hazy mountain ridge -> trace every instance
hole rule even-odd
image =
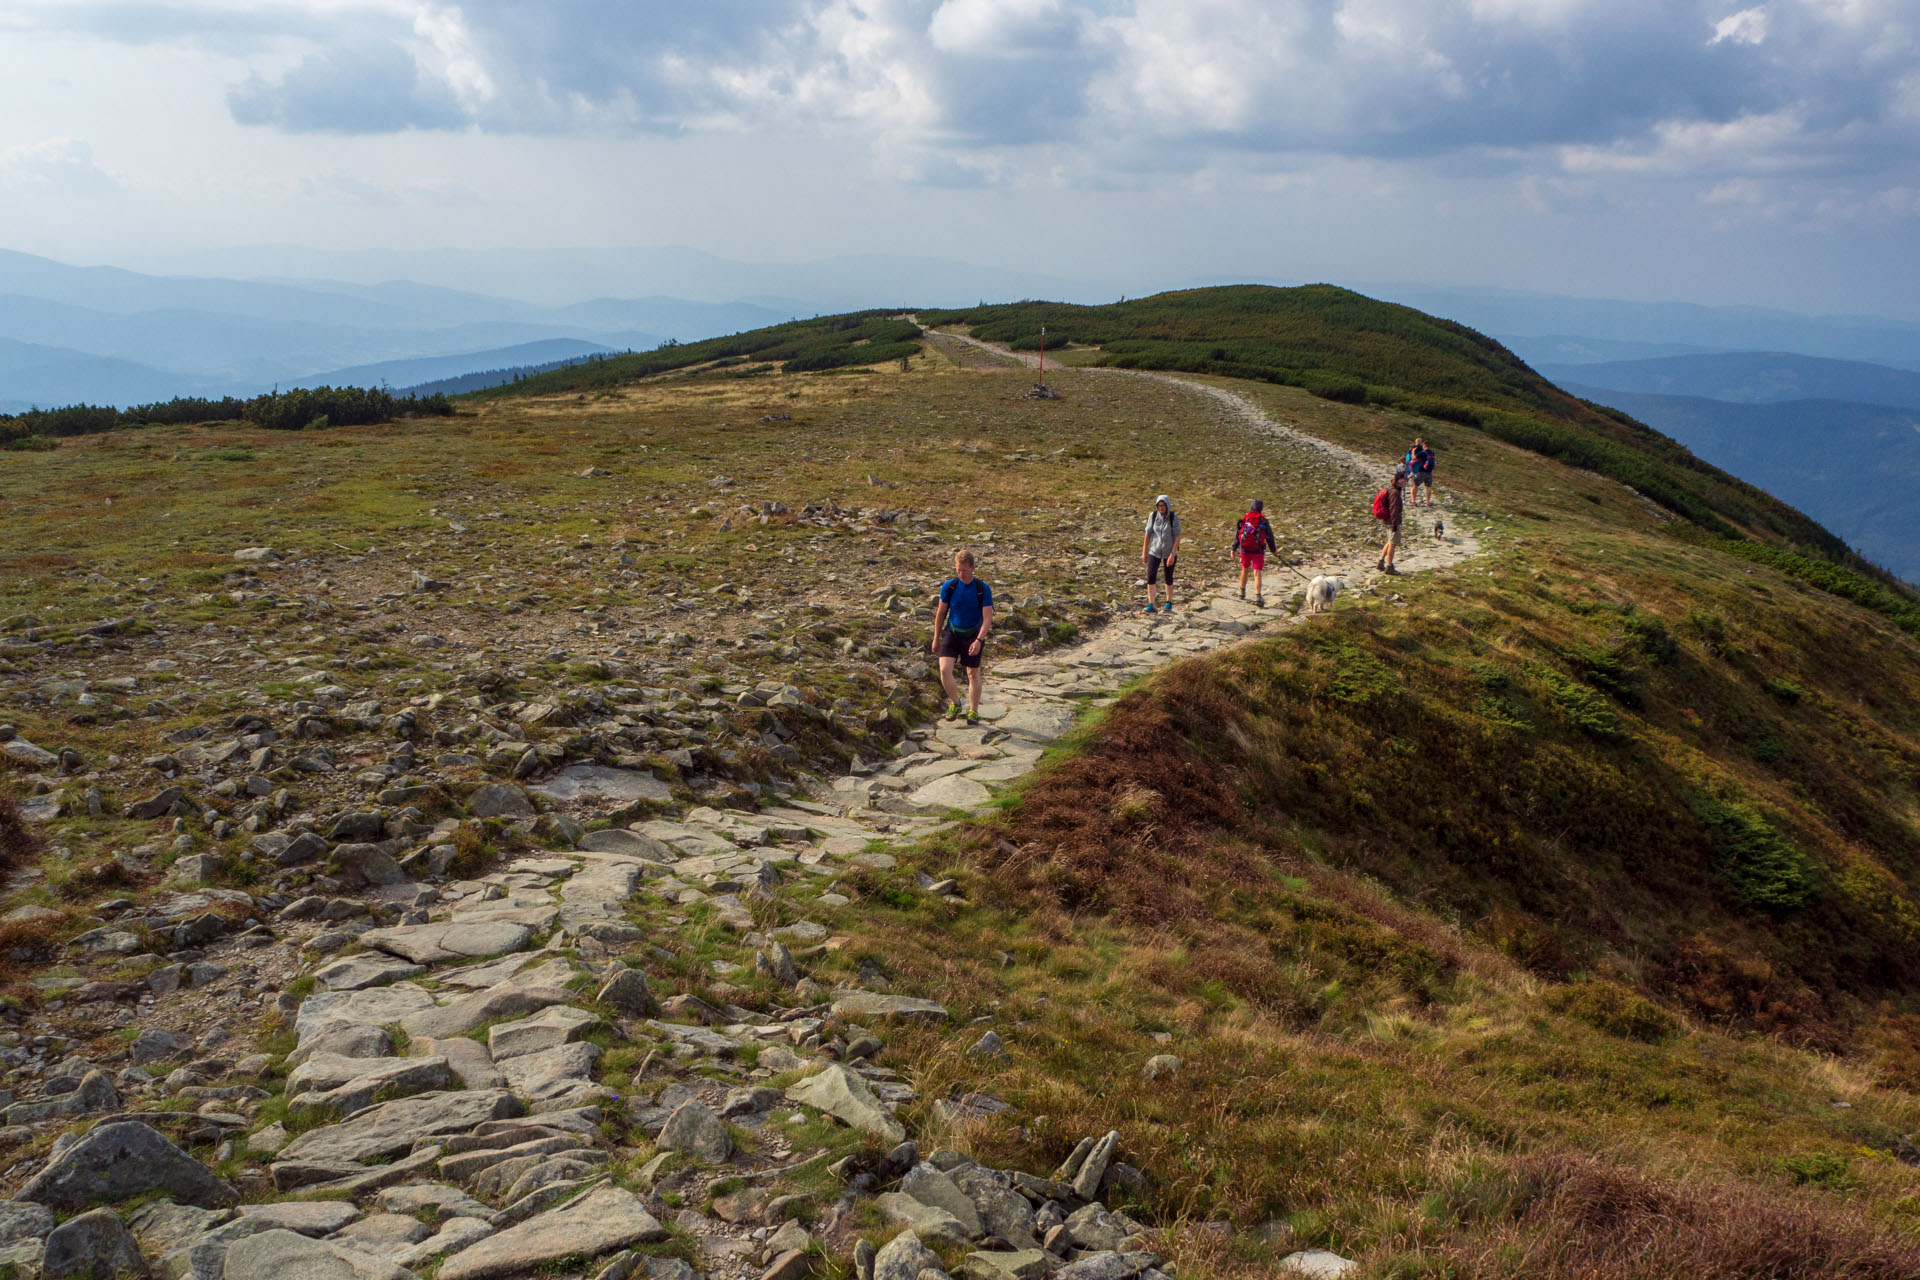
[[[1683,444],[1704,459],[1749,481],[1821,521],[1867,557],[1910,582],[1920,582],[1920,550],[1913,543],[1915,477],[1920,477],[1920,412],[1882,405],[1810,400],[1747,404],[1694,396],[1662,396],[1562,383],[1569,392],[1633,415]]]
[[[1821,400],[1920,408],[1920,372],[1860,361],[1812,357],[1786,352],[1721,352],[1583,364],[1537,365],[1538,371],[1555,381],[1641,394],[1704,397],[1728,402],[1759,404],[1806,400]]]
[[[74,267],[25,254],[0,252],[0,338],[27,346],[0,356],[0,410],[81,402],[125,404],[189,395],[253,395],[277,385],[357,382],[368,366],[425,359],[440,361],[414,383],[502,366],[502,348],[552,341],[572,342],[572,351],[645,349],[668,337],[684,341],[764,326],[787,316],[760,303],[694,301],[656,294],[633,298],[598,297],[557,307],[401,280],[367,285],[327,280],[249,280],[154,276],[110,267]],[[547,363],[508,357],[504,364]]]

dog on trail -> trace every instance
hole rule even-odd
[[[1321,575],[1309,580],[1306,591],[1305,612],[1312,614],[1323,613],[1331,607],[1338,593],[1348,585],[1343,577]]]
[[[1444,520],[1436,519],[1433,529],[1433,535],[1436,540],[1444,539]]]

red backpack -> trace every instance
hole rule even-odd
[[[1371,510],[1373,518],[1384,521],[1391,518],[1391,507],[1392,487],[1388,486],[1381,489],[1374,497]]]
[[[1265,545],[1262,531],[1263,516],[1256,512],[1250,512],[1245,515],[1240,523],[1237,535],[1237,544],[1241,552],[1248,554],[1259,554]]]

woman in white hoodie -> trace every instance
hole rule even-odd
[[[1171,612],[1173,608],[1172,592],[1175,564],[1181,538],[1180,517],[1171,509],[1169,496],[1163,494],[1156,498],[1153,510],[1146,521],[1142,555],[1146,570],[1147,594],[1146,613],[1155,612],[1156,580],[1163,575],[1166,588],[1165,612]]]

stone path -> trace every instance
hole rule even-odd
[[[913,730],[896,758],[864,762],[803,798],[755,812],[705,807],[588,832],[574,819],[538,815],[520,787],[495,782],[475,793],[512,825],[572,847],[523,857],[486,876],[448,880],[432,860],[388,858],[372,843],[359,848],[363,899],[314,895],[284,904],[259,941],[296,947],[304,996],[280,996],[292,1043],[215,1086],[183,1066],[159,1085],[169,1105],[129,1114],[109,1075],[80,1060],[59,1064],[43,1100],[13,1104],[9,1124],[106,1115],[84,1138],[65,1133],[0,1212],[0,1261],[30,1269],[53,1257],[114,1270],[131,1250],[164,1276],[217,1280],[305,1274],[399,1280],[436,1266],[441,1280],[533,1275],[800,1280],[820,1246],[852,1251],[858,1280],[917,1280],[941,1265],[922,1241],[978,1246],[956,1270],[969,1280],[1164,1280],[1144,1227],[1104,1207],[1115,1180],[1131,1177],[1111,1136],[1089,1139],[1052,1177],[985,1168],[952,1151],[920,1155],[897,1114],[916,1094],[881,1058],[889,1025],[947,1018],[947,1010],[869,979],[829,990],[807,971],[848,942],[808,916],[847,903],[840,876],[895,865],[894,854],[1026,774],[1087,707],[1168,663],[1312,619],[1290,614],[1276,583],[1264,608],[1216,585],[1184,598],[1174,613],[1135,614],[1046,657],[991,663],[982,723],[942,722]],[[821,1205],[783,1179],[837,1153],[796,1136],[823,1115],[889,1149],[835,1163],[843,1194]],[[1292,445],[1318,450],[1349,487],[1334,501],[1365,500],[1379,468],[1269,421],[1256,406],[1224,390],[1196,387]],[[845,1212],[857,1198],[898,1184],[877,1201],[886,1220],[912,1228],[879,1251],[850,1241]],[[1475,539],[1451,513],[1449,540],[1416,542],[1404,555],[1409,573],[1437,570],[1476,553]],[[1346,575],[1355,595],[1402,604],[1365,552],[1299,570]],[[632,801],[617,771],[573,768],[544,789]],[[669,971],[712,996],[656,996],[645,970]],[[160,1131],[238,1165],[229,1183]],[[1003,1104],[972,1094],[935,1103],[952,1115]],[[246,1081],[286,1071],[283,1100]],[[185,1047],[144,1035],[156,1065]],[[922,892],[959,898],[955,884],[921,876]],[[663,1247],[679,1231],[698,1268]],[[58,1227],[52,1212],[105,1205]],[[792,1219],[803,1204],[819,1215],[811,1232]],[[121,1074],[119,1088],[147,1087],[155,1076]],[[1209,552],[1188,550],[1187,579]],[[451,839],[451,819],[426,839]]]

